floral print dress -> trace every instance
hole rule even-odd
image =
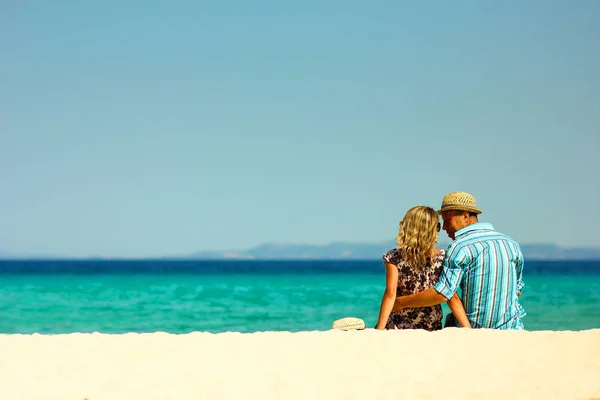
[[[394,249],[383,255],[383,260],[387,263],[395,265],[398,270],[398,277],[397,296],[401,296],[414,294],[432,287],[438,282],[442,267],[445,254],[445,250],[441,250],[433,259],[427,258],[427,265],[420,269],[413,269],[405,263],[398,249]],[[417,308],[408,308],[396,313],[391,313],[386,324],[385,329],[422,329],[430,331],[438,330],[442,329],[442,322],[443,314],[441,304],[436,306]]]

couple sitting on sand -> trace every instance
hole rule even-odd
[[[464,192],[454,192],[445,196],[439,211],[423,206],[417,206],[410,209],[402,220],[397,238],[397,248],[390,251],[383,256],[386,268],[386,287],[383,297],[376,329],[424,329],[430,331],[442,329],[442,314],[441,303],[447,302],[452,314],[448,315],[444,326],[459,326],[469,328],[511,329],[524,330],[522,319],[526,314],[518,300],[522,290],[523,255],[517,242],[495,230],[491,224],[478,221],[479,210],[474,197]],[[438,233],[442,227],[453,241],[447,251],[436,249]],[[443,227],[439,221],[439,213],[442,217]],[[462,294],[456,294],[459,288]]]

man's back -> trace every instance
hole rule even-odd
[[[487,223],[475,223],[456,232],[456,240],[450,245],[440,280],[435,290],[443,294],[454,293],[459,285],[462,292],[462,300],[468,318],[474,328],[513,329],[523,329],[521,318],[525,313],[518,301],[518,294],[523,286],[522,280],[523,258],[519,245],[509,237],[495,231],[492,225]]]

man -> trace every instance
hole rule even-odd
[[[462,293],[462,301],[468,318],[473,328],[510,329],[524,329],[522,319],[526,314],[518,300],[524,285],[522,280],[523,262],[523,255],[517,242],[507,236],[495,231],[491,224],[478,222],[478,215],[482,213],[476,206],[476,199],[466,192],[453,192],[444,197],[441,208],[438,212],[443,218],[443,228],[454,242],[448,247],[443,269],[438,282],[434,287],[412,295],[397,297],[392,311],[396,312],[406,308],[416,308],[436,305],[448,301],[460,286]]]

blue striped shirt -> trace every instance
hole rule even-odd
[[[439,280],[434,289],[449,300],[460,286],[462,293],[462,301],[468,318],[473,328],[510,329],[523,329],[522,317],[527,314],[519,302],[517,294],[521,292],[524,286],[522,275],[524,261],[520,246],[513,239],[494,230],[490,223],[475,223],[457,231],[455,241],[449,246]]]

